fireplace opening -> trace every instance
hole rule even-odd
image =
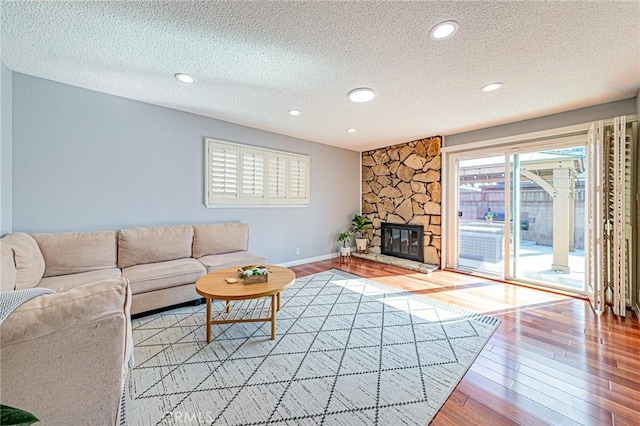
[[[419,225],[398,224],[388,223],[382,223],[381,253],[387,255],[423,262],[424,261],[423,252],[423,243],[424,231],[423,226]]]

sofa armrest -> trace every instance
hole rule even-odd
[[[85,284],[62,293],[41,296],[26,302],[13,311],[0,327],[0,392],[3,398],[3,403],[33,412],[44,424],[58,425],[83,424],[117,425],[120,403],[130,350],[131,334],[130,308],[131,296],[127,279],[114,279]]]
[[[1,347],[41,337],[59,330],[73,327],[81,323],[92,322],[113,314],[120,314],[126,316],[130,328],[130,313],[131,293],[128,281],[124,278],[93,282],[82,285],[65,292],[40,296],[24,303],[11,313],[1,326],[0,343]]]

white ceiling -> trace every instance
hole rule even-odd
[[[314,141],[360,151],[438,134],[447,135],[636,96],[640,86],[640,2],[265,2],[60,2],[2,1],[1,57],[13,71]],[[429,39],[429,29],[445,19],[459,22],[459,31],[449,40],[436,41]],[[374,87],[378,95],[373,102],[358,104],[348,101],[347,91],[360,86]],[[191,73],[198,81],[188,86],[173,79],[175,72]],[[484,94],[479,87],[492,81],[504,82],[503,90]],[[303,111],[297,118],[287,114],[289,108]],[[345,131],[356,127],[354,135]]]

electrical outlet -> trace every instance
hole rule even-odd
[[[295,254],[298,255],[300,254],[300,248],[296,248],[295,250]]]

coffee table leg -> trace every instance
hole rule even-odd
[[[210,298],[206,298],[206,333],[207,343],[210,343],[211,339],[211,300]]]
[[[271,340],[274,340],[276,337],[276,312],[277,304],[276,299],[277,299],[276,295],[272,295],[271,298]]]
[[[277,311],[280,311],[281,307],[281,293],[277,293]]]
[[[229,313],[230,311],[230,302],[228,301],[226,301],[226,313]]]

